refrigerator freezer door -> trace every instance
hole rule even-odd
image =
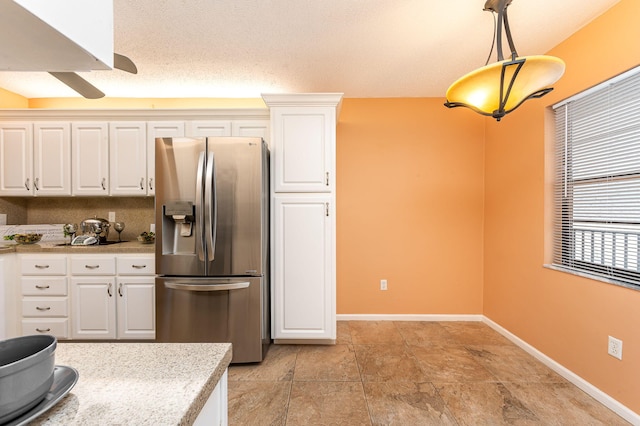
[[[199,278],[159,277],[156,281],[157,325],[156,340],[160,342],[231,342],[233,346],[233,363],[262,362],[269,340],[267,301],[263,299],[268,295],[264,280],[258,277],[228,278]]]

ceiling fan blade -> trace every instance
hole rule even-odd
[[[114,68],[116,68],[133,74],[137,74],[137,68],[133,62],[126,56],[114,53]]]
[[[105,94],[82,78],[74,72],[48,72],[53,76],[87,99],[96,99],[104,97]]]

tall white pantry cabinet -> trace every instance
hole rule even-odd
[[[272,219],[272,338],[278,343],[306,340],[317,342],[336,342],[336,269],[335,232],[336,226],[335,189],[336,124],[339,107],[342,97],[340,93],[314,94],[263,95],[263,99],[270,109],[271,123],[271,161]]]

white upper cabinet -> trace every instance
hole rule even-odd
[[[36,196],[71,196],[71,125],[67,122],[38,122],[34,124],[33,177],[33,188]]]
[[[7,196],[29,196],[33,195],[48,196],[67,196],[71,194],[71,182],[70,169],[71,153],[70,124],[66,122],[40,122],[33,124],[29,122],[19,123],[1,123],[0,128],[0,195]]]
[[[0,131],[0,194],[5,196],[12,195],[20,195],[24,196],[33,194],[32,178],[33,136],[32,123],[12,123],[8,122],[1,124]]]
[[[147,123],[147,195],[155,195],[155,139],[159,137],[181,137],[185,136],[185,123],[182,121],[155,121]]]
[[[231,120],[202,120],[198,121],[188,121],[186,124],[186,136],[191,137],[195,137],[220,136],[224,137],[228,136],[232,136],[232,131]]]
[[[147,195],[147,149],[146,126],[145,122],[110,122],[109,129],[110,195],[118,196],[141,195]]]
[[[274,138],[273,144],[274,188],[275,192],[332,192],[335,184],[335,160],[335,108],[329,107],[307,107],[303,108],[289,107],[281,107],[274,110],[272,114],[272,122]]]
[[[0,197],[63,196],[155,196],[155,138],[160,137],[262,137],[268,144],[271,137],[269,116],[266,109],[238,109],[184,110],[170,110],[109,110],[105,111],[77,110],[13,110],[5,110],[0,118]]]
[[[109,131],[107,122],[78,122],[72,124],[72,171],[73,195],[87,195],[91,196],[102,195],[108,195],[109,191]]]
[[[232,122],[232,136],[245,137],[261,137],[269,146],[270,142],[270,124],[269,120],[236,120]]]

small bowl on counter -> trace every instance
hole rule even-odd
[[[137,238],[138,241],[144,244],[150,244],[155,242],[155,233],[153,232],[142,232]]]
[[[5,240],[10,240],[15,242],[18,244],[34,244],[40,242],[42,238],[43,234],[31,233],[27,233],[25,234],[17,234],[9,235],[4,237]]]

